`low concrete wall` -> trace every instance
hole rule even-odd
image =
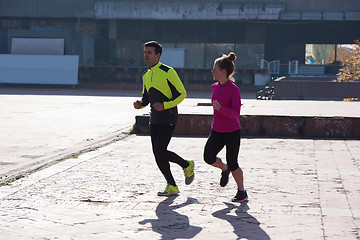
[[[88,66],[84,67],[79,67],[79,81],[85,84],[92,83],[110,83],[133,82],[141,83],[143,73],[149,68],[143,67],[135,67],[113,66]],[[213,77],[210,68],[175,68],[176,71],[183,83],[200,84],[210,84],[214,83]],[[255,74],[264,74],[266,70],[260,69],[237,69],[234,75],[237,84],[248,85],[253,85],[254,79]]]
[[[280,80],[274,82],[274,94],[273,99],[307,99],[311,98],[312,99],[317,98],[330,99],[353,98],[360,97],[360,83],[344,82],[327,82],[294,80]]]
[[[333,138],[356,139],[360,138],[360,118],[315,117],[303,117],[273,116],[262,116],[248,115],[239,117],[242,127],[242,136],[272,137],[310,138]],[[174,132],[175,135],[204,136],[209,134],[211,130],[212,115],[180,114],[178,122]],[[135,129],[136,133],[145,134],[150,134],[149,123],[149,115],[144,115],[142,116],[136,116],[136,122]]]
[[[17,84],[44,84],[48,85],[52,84],[61,85],[78,85],[78,68],[79,56],[61,55],[31,55],[9,54],[0,54],[0,83]]]

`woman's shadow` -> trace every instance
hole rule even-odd
[[[241,204],[239,207],[231,203],[223,203],[228,207],[217,211],[212,214],[214,217],[228,221],[234,228],[234,233],[239,237],[236,239],[245,239],[252,240],[256,239],[263,240],[270,240],[270,238],[266,232],[260,227],[260,222],[255,218],[248,213],[249,208],[246,202]],[[235,211],[236,215],[232,215],[228,214],[234,209],[236,209]]]
[[[197,202],[197,200],[193,198],[188,198],[187,201],[181,204],[177,205],[170,206],[174,201],[177,196],[173,197],[170,197],[159,203],[156,209],[156,214],[159,219],[146,219],[138,223],[143,225],[144,224],[151,223],[153,231],[158,233],[162,235],[160,239],[179,239],[177,238],[189,239],[193,238],[203,229],[200,227],[190,225],[188,216],[183,215],[178,213],[173,210],[175,210]]]

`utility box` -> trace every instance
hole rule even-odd
[[[175,68],[184,68],[185,62],[185,48],[163,48],[163,51],[161,56],[160,61],[166,65],[168,65]]]

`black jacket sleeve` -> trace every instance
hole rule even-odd
[[[149,103],[149,98],[148,91],[147,91],[145,86],[143,85],[142,99],[141,102],[142,107],[144,107],[148,105]]]

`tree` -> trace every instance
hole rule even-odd
[[[341,82],[360,82],[360,41],[356,40],[353,48],[352,48],[348,50],[347,59],[343,59],[343,65],[338,74],[337,75],[337,80]]]
[[[354,47],[349,49],[346,55],[347,58],[343,60],[342,68],[340,69],[338,74],[337,75],[337,81],[342,82],[359,82],[360,84],[360,44],[359,40],[355,40],[355,42]],[[354,100],[359,101],[359,98],[355,99],[346,99],[349,101]]]
[[[352,53],[352,48],[350,48],[346,46],[339,45],[337,51],[337,60],[341,62],[341,63],[345,63],[346,60],[349,59]]]

